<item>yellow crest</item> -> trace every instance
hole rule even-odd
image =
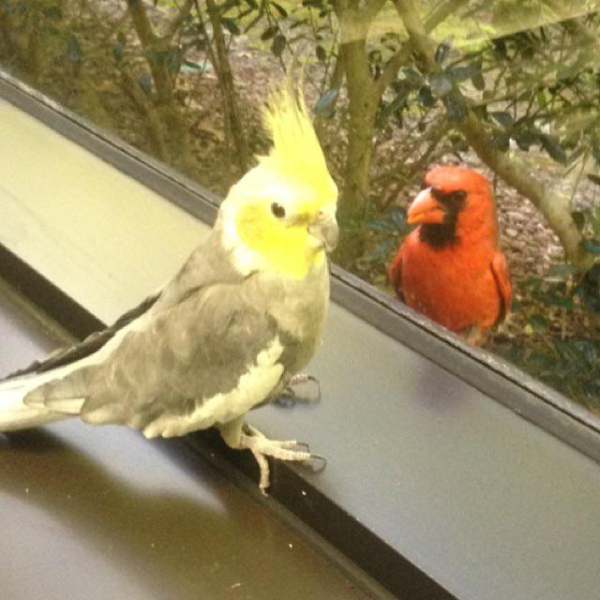
[[[311,189],[317,204],[335,203],[337,199],[337,188],[329,173],[323,153],[302,97],[291,90],[289,84],[270,94],[269,106],[263,111],[264,123],[273,140],[273,145],[268,156],[259,157],[260,162],[284,178],[292,180]]]

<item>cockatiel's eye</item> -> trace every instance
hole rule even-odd
[[[285,217],[286,215],[286,211],[284,207],[278,203],[275,202],[271,204],[271,210],[273,214],[276,218],[281,219]]]

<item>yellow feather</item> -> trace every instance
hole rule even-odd
[[[325,260],[325,250],[322,243],[309,234],[308,228],[324,213],[334,216],[337,199],[337,186],[329,174],[323,153],[304,103],[288,85],[271,94],[269,106],[264,112],[264,123],[274,142],[268,156],[259,157],[259,164],[245,175],[231,190],[221,209],[224,222],[231,222],[235,232],[230,239],[231,247],[236,249],[236,259],[242,270],[259,266],[294,279],[302,279],[314,268],[322,265]],[[272,207],[275,203],[283,205],[288,214],[279,220],[273,213]]]
[[[321,207],[327,204],[335,204],[337,200],[337,188],[328,171],[323,153],[302,97],[291,91],[289,85],[271,93],[269,105],[264,112],[264,123],[273,140],[273,145],[268,156],[259,158],[260,162],[285,178],[293,181],[302,186],[311,187],[312,196],[306,205],[301,206],[299,212],[314,213]]]
[[[275,221],[269,213],[268,208],[263,205],[246,205],[240,211],[238,218],[238,230],[241,240],[249,247],[266,259],[270,269],[296,279],[303,279],[312,267],[320,265],[325,259],[325,252],[321,249],[316,249],[311,245],[305,223],[286,227]]]

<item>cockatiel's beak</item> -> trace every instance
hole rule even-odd
[[[339,228],[334,214],[319,211],[316,216],[315,220],[309,225],[308,230],[309,234],[319,242],[328,254],[336,248],[339,237]]]
[[[431,193],[431,188],[426,188],[421,191],[412,202],[407,213],[407,222],[410,224],[443,224],[446,215],[446,212],[442,206]]]

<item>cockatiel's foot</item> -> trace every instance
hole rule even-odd
[[[251,451],[257,461],[260,471],[260,478],[259,487],[262,493],[266,494],[266,490],[270,484],[270,471],[267,457],[269,456],[276,459],[290,461],[306,462],[313,458],[310,452],[296,449],[300,446],[308,447],[304,444],[300,444],[294,440],[278,441],[280,440],[271,440],[255,428],[245,423],[239,441],[239,449],[247,449]]]
[[[307,374],[296,374],[291,378],[282,395],[274,402],[278,405],[285,408],[290,408],[296,405],[296,403],[318,403],[321,399],[321,389],[319,380],[315,377]],[[307,384],[314,384],[311,391]],[[296,388],[298,387],[302,388],[299,392]]]

